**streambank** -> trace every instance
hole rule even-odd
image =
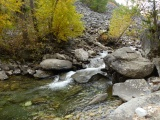
[[[98,106],[105,108],[105,105],[110,106],[117,106],[117,98],[111,97],[111,80],[108,79],[101,70],[105,67],[104,65],[103,58],[108,53],[103,53],[91,60],[92,61],[90,64],[86,65],[86,69],[79,70],[75,71],[72,71],[58,75],[51,77],[53,78],[44,79],[40,81],[36,81],[33,79],[26,77],[15,76],[15,78],[11,77],[11,80],[1,81],[0,94],[1,94],[0,98],[3,100],[0,104],[0,109],[1,107],[0,114],[1,118],[9,119],[12,118],[17,119],[22,118],[27,120],[31,119],[38,120],[45,120],[53,119],[57,117],[64,119],[66,115],[70,115],[73,111],[77,111],[71,115],[74,116],[82,111],[82,110],[87,109],[88,113],[99,108]],[[107,100],[107,102],[103,104],[95,105],[91,105],[91,101],[93,101],[96,96],[105,94],[105,99],[99,98],[95,103],[99,103]],[[74,77],[72,76],[78,72],[78,77],[82,77],[80,78]],[[17,107],[17,111],[13,110]],[[76,81],[77,78],[81,81]],[[86,79],[86,82],[83,80]],[[88,108],[91,108],[90,111]],[[77,118],[72,118],[75,119]]]

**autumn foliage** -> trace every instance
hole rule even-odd
[[[56,37],[58,41],[67,41],[69,37],[70,38],[76,37],[82,34],[84,28],[83,24],[81,20],[82,16],[81,14],[77,13],[74,4],[75,0],[51,0],[43,1],[45,0],[41,0],[37,2],[38,7],[35,14],[37,19],[38,19],[38,24],[40,32],[40,34],[53,33],[55,37]]]
[[[82,0],[80,1],[84,3],[94,11],[102,13],[106,11],[106,7],[108,0]]]
[[[16,12],[20,12],[20,7],[22,3],[20,1],[12,0],[0,0],[0,34],[1,34],[3,29],[7,28],[12,27],[14,20],[14,13]]]
[[[136,8],[129,9],[129,8],[125,6],[122,6],[118,7],[118,8],[114,10],[112,17],[110,21],[108,36],[111,38],[116,39],[120,38],[127,29],[131,24],[133,22],[133,18],[137,11]]]
[[[83,33],[84,27],[82,20],[81,22],[82,15],[77,12],[74,4],[76,0],[0,0],[0,50],[3,54],[4,53],[6,52],[16,56],[22,56],[23,52],[25,57],[27,55],[33,53],[36,57],[37,53],[41,53],[44,51],[45,53],[45,47],[47,43],[56,42],[67,41],[72,38],[79,36]],[[34,51],[39,51],[37,52]]]
[[[21,29],[19,29],[21,25],[23,38],[28,39],[30,39],[30,34],[34,34],[35,37],[35,35],[39,38],[44,36],[48,34],[53,34],[58,41],[66,41],[70,38],[76,37],[82,34],[84,27],[82,21],[81,22],[82,15],[76,12],[75,5],[74,7],[75,0],[29,0],[31,1],[24,0],[20,1],[12,0],[1,0],[0,3],[0,34],[2,35],[3,30],[6,28],[11,27],[11,26],[20,30]],[[15,21],[16,18],[17,23],[15,24],[14,25]]]

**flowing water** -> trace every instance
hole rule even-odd
[[[57,116],[61,117],[70,113],[74,111],[75,110],[82,109],[86,106],[88,105],[88,104],[96,94],[102,93],[106,93],[107,91],[112,92],[110,91],[111,85],[111,81],[104,76],[105,73],[102,72],[103,75],[99,74],[95,75],[95,77],[90,82],[83,84],[79,84],[74,81],[71,76],[75,74],[77,71],[69,71],[71,72],[61,74],[56,76],[53,78],[42,80],[36,80],[32,78],[21,76],[15,76],[6,81],[0,81],[0,120],[31,120],[33,119],[38,120],[39,117],[44,116],[53,116],[53,117]],[[107,53],[105,52],[103,53],[102,53],[98,56],[97,57],[90,60],[90,64],[86,65],[87,68],[80,71],[85,71],[86,75],[89,70],[99,71],[106,66],[104,64],[102,59]],[[108,101],[109,101],[111,97],[109,94]]]

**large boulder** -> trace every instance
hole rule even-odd
[[[98,69],[94,68],[87,68],[89,69],[81,70],[77,71],[76,73],[71,76],[76,82],[81,83],[85,83],[89,82],[89,81],[92,77],[92,76],[97,74],[102,72]]]
[[[82,49],[77,49],[75,50],[75,54],[76,58],[80,61],[87,61],[89,57],[89,56],[88,52],[81,48]]]
[[[47,60],[43,60],[40,64],[41,67],[46,70],[62,70],[71,69],[72,67],[72,63],[70,61],[66,60],[52,59],[45,59]]]
[[[135,116],[135,110],[140,107],[142,107],[143,109],[143,107],[152,105],[153,107],[153,105],[158,106],[160,105],[160,91],[156,91],[158,92],[152,93],[150,95],[134,98],[127,102],[121,105],[115,110],[107,117],[107,120],[136,120],[132,118],[136,117]],[[144,119],[145,120],[144,116],[142,120]],[[153,119],[156,120],[160,120],[158,119]],[[153,111],[152,107],[151,108]]]
[[[115,71],[122,75],[123,75],[130,78],[143,78],[151,74],[154,68],[154,64],[148,59],[144,58],[138,53],[134,50],[129,47],[124,47],[117,50],[111,54],[106,56],[104,59],[105,65],[106,65],[106,69],[110,69]]]
[[[122,100],[127,101],[131,100],[132,98],[139,97],[143,95],[147,95],[151,93],[151,90],[147,82],[143,79],[132,79],[128,80],[123,83],[117,83],[113,85],[113,95],[119,96]]]
[[[0,80],[4,80],[8,79],[8,77],[5,72],[6,71],[0,71]]]

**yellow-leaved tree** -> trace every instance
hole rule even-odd
[[[66,41],[67,39],[71,37],[75,37],[82,34],[82,33],[84,29],[83,23],[82,23],[81,19],[82,15],[80,15],[80,14],[76,12],[75,6],[73,5],[75,1],[76,0],[59,0],[58,4],[56,6],[54,14],[53,23],[53,32],[56,37],[60,40]]]
[[[0,0],[0,36],[1,34],[3,29],[10,27],[14,26],[13,25],[15,12],[20,12],[20,8],[22,4],[23,3],[19,0]]]
[[[75,1],[76,0],[49,0],[43,1],[45,0],[41,0],[37,1],[37,7],[36,12],[35,14],[38,21],[39,33],[41,35],[48,34],[46,33],[51,33],[56,37],[59,42],[62,41],[67,41],[69,37],[70,38],[73,38],[78,36],[81,35],[84,29],[83,22],[81,21],[82,15],[76,12],[76,9],[74,5]]]
[[[108,34],[109,38],[118,39],[120,38],[130,25],[133,21],[133,17],[137,12],[137,11],[136,7],[131,8],[133,9],[128,9],[130,8],[126,6],[122,6],[118,7],[118,8],[114,10],[112,17],[110,21],[109,30]]]

